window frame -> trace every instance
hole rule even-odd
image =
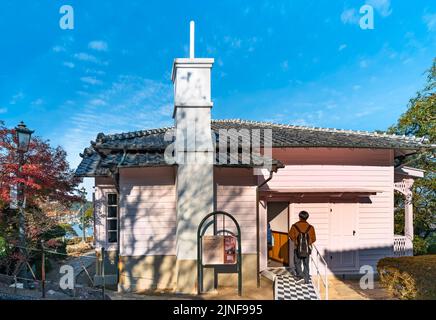
[[[106,195],[106,243],[110,245],[118,244],[119,238],[119,197],[117,193],[115,192],[107,192]],[[116,213],[115,217],[110,217],[109,214],[109,208],[112,208],[110,207],[115,207],[116,209]],[[111,195],[115,195],[116,203],[117,204],[109,204],[109,196]],[[109,229],[110,224],[109,221],[116,221],[116,229]],[[109,234],[113,234],[114,232],[116,235],[116,241],[110,241],[110,239]]]

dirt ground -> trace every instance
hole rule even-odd
[[[365,290],[360,288],[359,280],[346,280],[338,279],[334,278],[329,280],[329,300],[395,300],[395,298],[390,295],[387,290],[386,290],[380,285],[379,281],[374,281],[374,288]]]
[[[199,296],[197,295],[189,295],[155,291],[151,292],[137,293],[120,293],[113,291],[107,292],[108,296],[113,300],[273,300],[273,290],[272,283],[269,279],[261,278],[261,288],[253,287],[243,289],[242,296],[238,296],[237,288],[223,287],[219,287],[216,292],[206,293]]]
[[[174,294],[166,292],[128,293],[120,293],[113,291],[107,292],[111,299],[116,300],[203,300],[273,300],[273,284],[269,279],[261,278],[261,288],[244,288],[242,297],[239,297],[235,288],[224,287],[218,288],[217,292],[202,294],[201,296],[193,295]],[[394,299],[385,289],[381,287],[378,281],[375,281],[373,289],[364,290],[360,288],[359,280],[346,280],[334,278],[329,278],[329,300],[389,300]]]
[[[261,279],[261,287],[247,287],[243,288],[242,297],[238,296],[236,288],[224,287],[220,287],[214,292],[207,293],[200,295],[189,295],[167,292],[150,291],[142,293],[121,293],[107,289],[106,291],[107,299],[118,300],[225,300],[273,300],[273,282],[263,277]],[[47,274],[47,279],[52,280],[52,283],[48,282],[46,286],[46,299],[51,300],[61,300],[72,299],[87,300],[102,299],[102,294],[101,290],[92,288],[92,278],[95,273],[95,263],[87,267],[88,274],[83,270],[76,279],[76,288],[74,292],[68,291],[64,291],[59,288],[59,266],[66,263],[65,259],[64,261],[53,261],[52,264],[53,269]],[[375,280],[374,289],[363,290],[360,287],[358,279],[344,279],[331,277],[329,280],[329,300],[388,300],[395,299],[382,287],[379,282]],[[10,288],[5,282],[0,281],[0,299],[41,299],[41,289],[38,287],[32,290]],[[321,289],[321,298],[324,298],[324,293]]]
[[[79,258],[75,256],[70,256],[63,259],[50,259],[50,270],[46,275],[46,300],[98,300],[102,299],[102,293],[101,289],[93,288],[92,278],[95,273],[95,262],[90,263],[86,268],[87,273],[81,269],[80,264],[73,262]],[[9,287],[13,280],[3,276],[0,280],[0,299],[7,300],[40,299],[42,299],[42,294],[41,281],[32,281],[34,289],[17,289]],[[81,270],[81,273],[76,277],[74,290],[62,290],[59,285],[59,282],[61,275],[59,271],[61,266],[67,264],[76,264],[76,270]]]

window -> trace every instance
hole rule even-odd
[[[118,233],[118,197],[116,193],[111,193],[107,194],[107,241],[110,243],[117,243]]]

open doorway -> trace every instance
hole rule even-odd
[[[268,202],[267,207],[267,220],[268,224],[266,228],[270,228],[271,234],[273,239],[272,244],[268,249],[268,267],[278,267],[289,266],[289,245],[288,241],[289,221],[289,202]]]

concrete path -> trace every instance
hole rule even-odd
[[[94,251],[90,251],[80,256],[70,259],[67,264],[73,267],[74,271],[75,278],[76,278],[84,271],[83,267],[87,269],[94,263],[96,262],[96,258],[95,253]]]

